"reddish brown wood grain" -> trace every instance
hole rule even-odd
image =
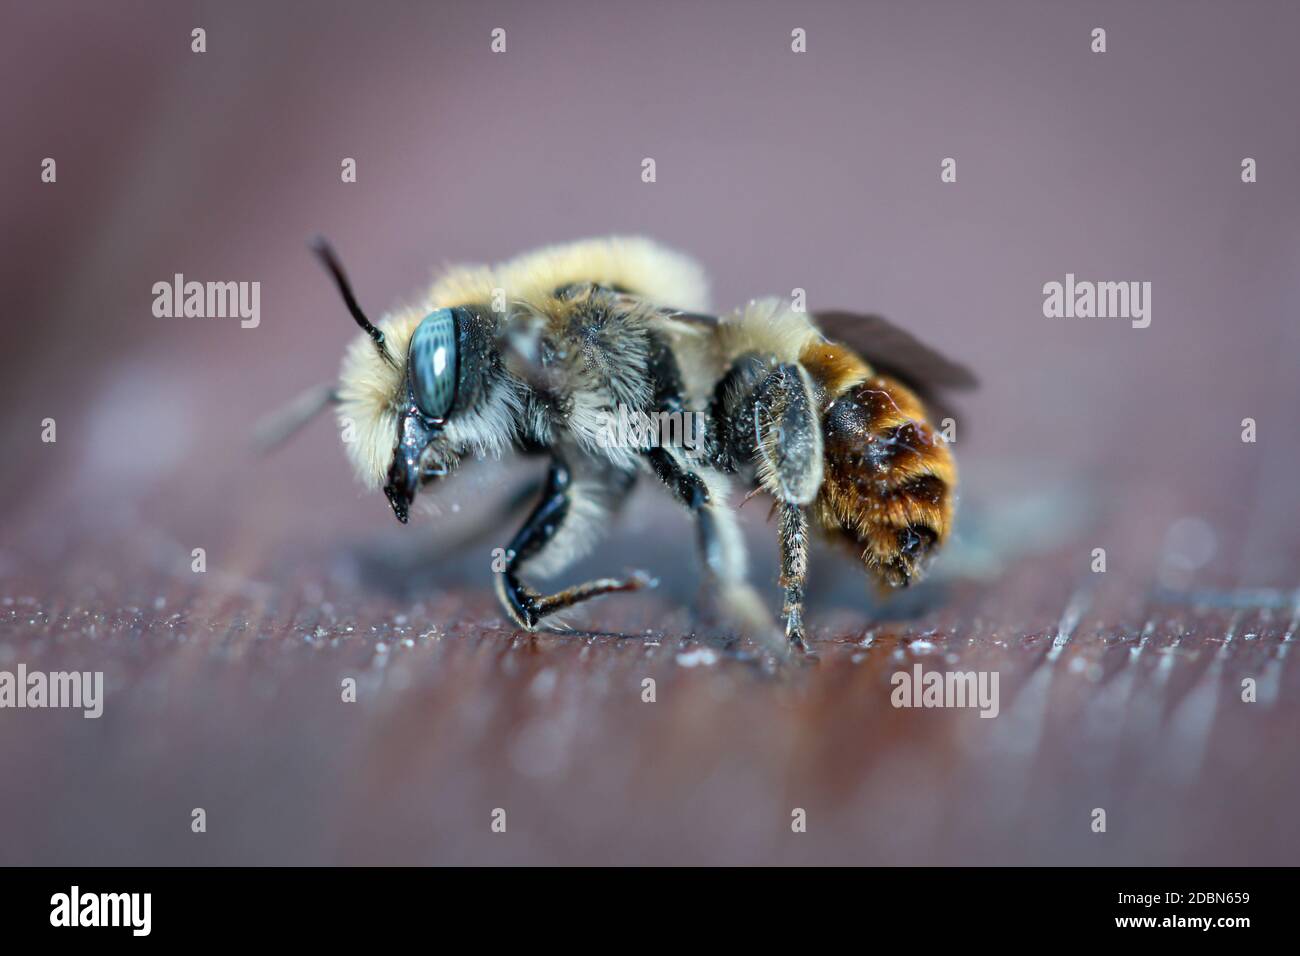
[[[922,617],[878,620],[851,608],[859,581],[820,552],[813,610],[815,658],[775,670],[715,629],[696,627],[682,604],[692,589],[688,528],[658,496],[638,498],[639,521],[593,560],[594,567],[632,555],[671,559],[658,592],[598,604],[581,631],[527,635],[504,625],[490,596],[485,549],[450,556],[411,591],[368,580],[374,552],[337,537],[327,547],[278,543],[250,526],[223,534],[215,506],[209,571],[192,574],[188,550],[142,529],[68,539],[35,562],[11,563],[0,608],[0,666],[105,671],[108,697],[99,721],[61,710],[0,713],[0,753],[9,769],[0,807],[8,826],[0,855],[6,863],[640,862],[657,863],[1290,863],[1295,841],[1278,808],[1298,782],[1294,596],[1283,592],[1203,592],[1198,600],[1155,596],[1112,574],[1091,575],[1082,543],[1012,562],[990,582],[956,577],[922,595]],[[891,707],[890,675],[919,663],[927,668],[998,671],[1000,715]],[[208,833],[190,833],[192,808],[207,810]],[[1241,702],[1242,677],[1258,681],[1258,703]],[[1093,808],[1107,810],[1107,833],[1090,832]],[[356,678],[358,702],[341,702],[340,682]],[[791,833],[793,808],[807,810],[808,832]],[[494,809],[507,810],[507,833],[490,832]],[[654,704],[641,701],[644,679],[656,681]]]

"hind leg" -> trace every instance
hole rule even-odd
[[[823,480],[823,442],[814,386],[808,373],[799,364],[767,362],[756,356],[745,356],[738,360],[720,385],[715,405],[715,417],[730,424],[719,434],[722,458],[734,467],[754,466],[759,485],[777,500],[785,631],[789,643],[802,650],[806,648],[803,618],[803,607],[808,564],[808,522],[806,508],[816,497]]]
[[[781,548],[781,584],[783,591],[783,617],[785,621],[786,636],[792,645],[801,650],[807,650],[803,625],[803,607],[808,564],[808,521],[805,509],[801,506],[782,501],[780,508],[779,529]]]
[[[794,646],[806,651],[803,618],[803,609],[808,563],[808,525],[806,506],[815,499],[823,479],[823,445],[813,386],[807,372],[798,365],[787,363],[777,366],[755,389],[753,418],[757,440],[758,477],[762,486],[778,500],[778,529],[781,552],[781,585],[783,592],[783,615],[787,637]]]

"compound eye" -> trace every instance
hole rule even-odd
[[[456,325],[452,310],[444,308],[433,312],[423,319],[412,337],[408,352],[408,374],[413,395],[420,411],[429,418],[443,421],[450,411],[455,397],[457,372],[456,349]]]

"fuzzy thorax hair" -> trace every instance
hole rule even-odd
[[[384,334],[388,350],[397,361],[397,368],[382,360],[369,336],[360,333],[346,349],[340,373],[338,419],[345,435],[353,439],[344,443],[358,478],[370,489],[382,487],[393,453],[407,352],[412,333],[428,313],[439,308],[469,305],[488,307],[496,297],[503,297],[509,308],[544,309],[557,289],[577,283],[592,283],[629,292],[660,306],[699,313],[708,309],[707,282],[702,268],[689,258],[641,237],[611,237],[551,246],[519,256],[497,266],[469,265],[448,268],[419,302],[394,310],[376,323]],[[475,411],[453,416],[446,425],[447,446],[465,453],[499,456],[509,445],[522,404],[517,383],[502,379]]]

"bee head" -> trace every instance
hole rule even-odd
[[[399,311],[375,326],[363,314],[331,249],[321,240],[315,248],[334,278],[353,317],[365,335],[357,337],[345,355],[338,388],[339,418],[347,450],[360,478],[371,487],[382,487],[396,518],[405,524],[419,487],[448,475],[467,451],[499,453],[513,438],[509,393],[497,373],[500,367],[489,309],[470,306],[438,307]]]
[[[421,319],[410,337],[397,417],[397,435],[384,492],[398,520],[406,524],[410,507],[421,484],[446,475],[450,468],[439,442],[458,397],[458,326],[469,321],[465,309],[440,308]]]

